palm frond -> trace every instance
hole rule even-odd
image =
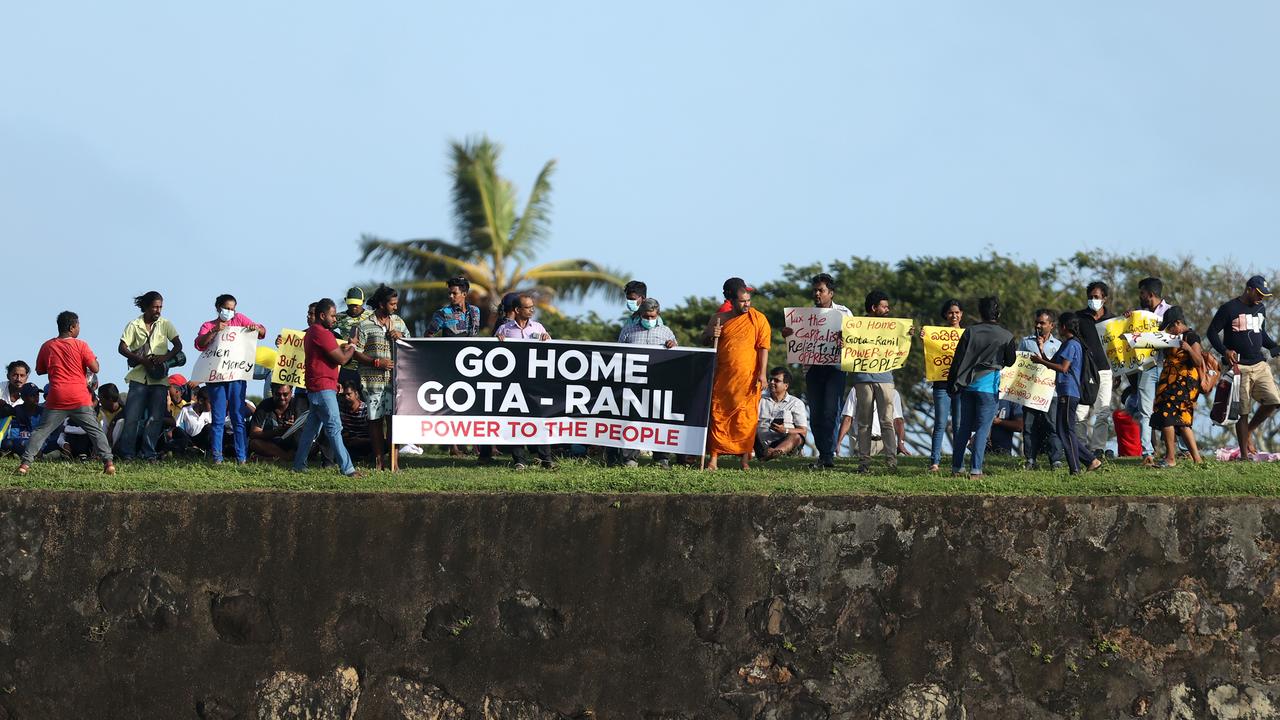
[[[523,213],[517,219],[510,242],[511,254],[525,260],[532,260],[536,251],[545,241],[549,232],[551,203],[550,199],[551,185],[550,178],[556,167],[556,160],[549,160],[543,167],[535,181],[525,205]]]
[[[453,257],[446,252],[461,252],[461,248],[455,245],[436,240],[419,240],[400,242],[390,241],[366,236],[361,245],[364,255],[361,262],[379,262],[397,270],[421,276],[437,275],[458,272],[479,279],[485,279],[489,273],[484,266],[470,261],[463,257]]]
[[[525,270],[521,278],[512,278],[513,282],[533,281],[548,288],[557,295],[572,299],[579,299],[594,292],[607,291],[624,287],[626,280],[618,270],[610,269],[585,259],[567,259],[542,264]]]

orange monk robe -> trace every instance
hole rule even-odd
[[[765,316],[752,307],[747,312],[723,323],[717,351],[717,362],[712,396],[708,446],[710,451],[727,455],[746,455],[752,453],[757,428],[759,402],[763,389],[755,385],[758,374],[757,350],[770,348],[771,328]]]

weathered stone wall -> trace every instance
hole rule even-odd
[[[687,497],[367,495],[255,493],[189,495],[0,492],[0,718],[482,718],[494,720],[561,718],[881,718],[1280,718],[1280,503],[1248,500]]]

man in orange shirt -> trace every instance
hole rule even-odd
[[[98,360],[87,344],[78,338],[80,327],[78,315],[70,311],[63,311],[57,316],[58,336],[45,342],[38,353],[35,370],[37,374],[48,375],[50,386],[46,397],[45,414],[39,427],[33,433],[16,471],[18,475],[26,475],[37,451],[41,448],[50,434],[59,430],[66,420],[83,429],[93,444],[97,455],[104,462],[104,474],[115,474],[110,445],[100,425],[93,407],[94,402],[88,387],[87,374],[99,372]]]
[[[771,326],[763,314],[751,307],[752,289],[741,278],[733,277],[723,284],[724,297],[731,307],[727,312],[717,312],[710,320],[703,336],[705,341],[717,340],[717,363],[713,388],[708,446],[710,457],[707,469],[717,470],[719,454],[740,456],[741,469],[747,470],[754,447],[760,399],[765,385],[768,350],[770,346]]]

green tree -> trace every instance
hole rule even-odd
[[[401,276],[388,283],[402,291],[402,307],[420,329],[433,310],[444,302],[447,278],[463,274],[471,282],[471,301],[481,307],[487,325],[493,327],[501,298],[509,292],[532,291],[541,310],[560,315],[555,303],[562,299],[577,299],[594,292],[619,288],[626,283],[620,273],[591,260],[579,258],[541,262],[535,261],[549,234],[551,179],[556,163],[552,159],[542,167],[520,211],[516,186],[498,173],[501,146],[484,137],[450,144],[453,210],[456,240],[452,243],[438,238],[395,241],[367,234],[360,239],[361,262],[381,266]]]

